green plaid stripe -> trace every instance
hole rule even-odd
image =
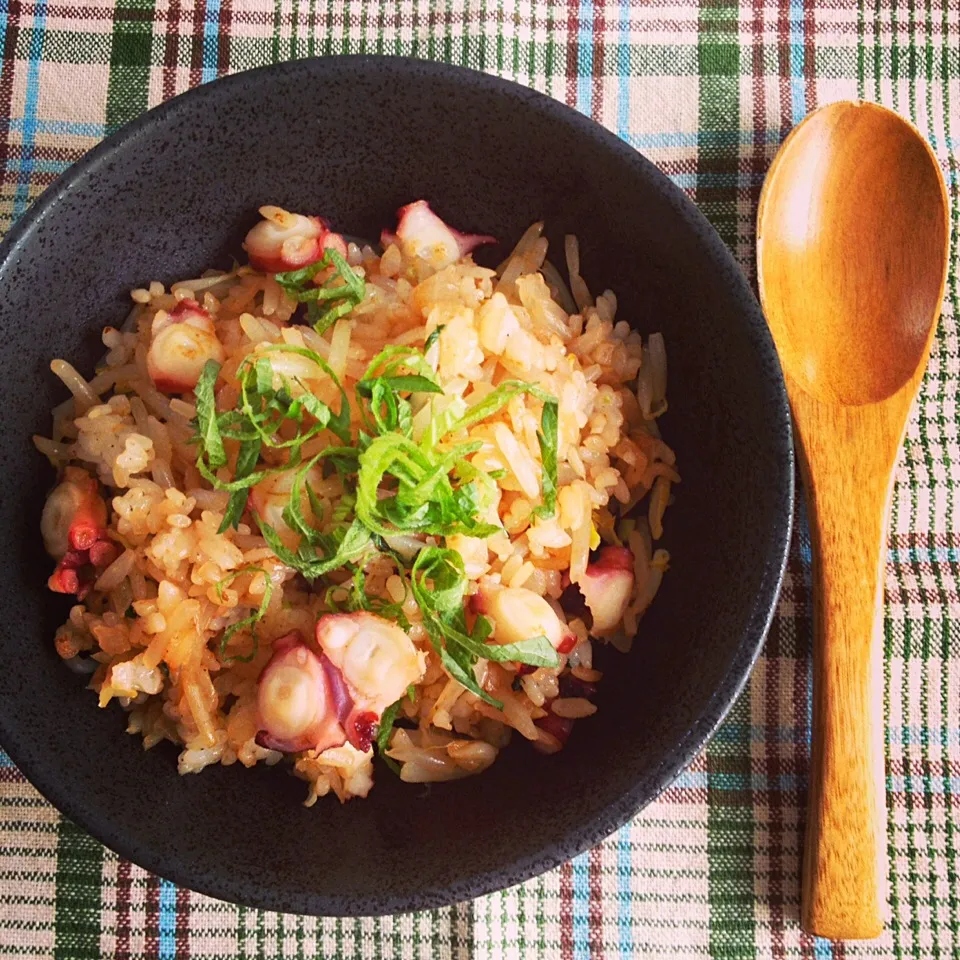
[[[570,864],[516,888],[449,909],[409,916],[354,920],[303,918],[242,909],[180,890],[105,851],[48,806],[7,761],[0,766],[0,953],[20,957],[215,958],[254,957],[459,958],[774,957],[957,957],[960,950],[960,532],[954,502],[960,479],[957,402],[960,373],[957,278],[960,192],[956,145],[960,132],[960,6],[956,0],[706,0],[695,2],[476,0],[197,0],[95,0],[70,4],[0,0],[3,46],[0,64],[0,227],[5,229],[54,178],[108,132],[150,106],[218,75],[295,57],[350,52],[401,54],[451,61],[517,79],[587,112],[649,156],[698,202],[752,277],[753,223],[762,176],[782,137],[807,111],[833,99],[876,99],[911,117],[932,142],[947,176],[953,204],[952,264],[943,319],[897,476],[888,562],[885,672],[891,923],[883,939],[871,944],[830,945],[799,932],[799,868],[810,732],[810,541],[799,523],[777,618],[748,689],[715,739],[678,782],[620,833]]]

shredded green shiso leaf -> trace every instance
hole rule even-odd
[[[347,315],[363,298],[365,291],[364,280],[348,264],[339,252],[329,248],[319,261],[297,270],[276,274],[275,279],[288,295],[299,303],[306,303],[308,319],[318,333],[322,334],[340,318]],[[319,287],[312,282],[318,273],[330,266],[334,268],[331,276]]]
[[[376,554],[389,556],[420,609],[430,642],[449,674],[477,696],[499,709],[503,706],[479,685],[474,668],[479,659],[555,667],[559,657],[545,636],[505,645],[487,643],[493,625],[480,615],[468,629],[463,603],[468,580],[458,551],[426,544],[407,561],[389,548],[388,539],[400,535],[439,538],[461,535],[487,537],[503,530],[499,524],[487,521],[502,471],[484,472],[468,460],[483,444],[465,439],[466,429],[497,414],[514,397],[524,393],[543,404],[538,438],[542,464],[542,502],[535,509],[536,516],[549,517],[555,513],[557,488],[558,404],[556,398],[534,385],[518,381],[504,381],[473,407],[451,405],[430,418],[419,440],[414,439],[414,405],[443,392],[425,355],[440,335],[435,330],[422,351],[408,346],[388,346],[373,359],[353,392],[361,427],[352,432],[350,398],[332,369],[316,351],[290,345],[269,345],[248,356],[238,369],[239,397],[232,410],[217,411],[215,390],[221,364],[208,360],[195,389],[196,415],[194,422],[198,472],[216,489],[230,493],[220,532],[238,526],[247,508],[251,488],[272,474],[292,473],[289,498],[282,512],[283,523],[300,537],[296,549],[286,545],[276,529],[254,512],[261,533],[279,560],[312,581],[325,579],[336,570],[350,574],[347,583],[326,583],[326,604],[332,610],[369,610],[409,628],[402,604],[366,596],[364,568]],[[287,294],[307,306],[310,322],[321,333],[352,310],[363,297],[364,282],[335,250],[313,265],[275,276]],[[336,410],[310,391],[302,381],[291,381],[274,369],[271,360],[287,352],[310,360],[338,389]],[[338,472],[344,492],[322,530],[313,525],[302,507],[306,496],[313,517],[321,515],[318,498],[307,479],[312,468]],[[250,627],[256,647],[255,626],[270,602],[270,581],[259,609],[230,627],[221,641],[221,654],[236,631]],[[383,714],[378,742],[383,751],[399,709],[399,700]],[[304,459],[303,446],[327,430],[332,445]],[[286,463],[265,467],[262,453],[286,450]],[[312,280],[325,267],[334,267],[330,277],[319,287]]]
[[[216,585],[216,590],[219,600],[223,600],[223,592],[237,577],[247,573],[258,573],[263,574],[265,581],[264,593],[259,607],[248,616],[236,621],[225,629],[219,645],[219,653],[224,662],[238,661],[245,663],[251,662],[257,654],[259,647],[259,642],[256,630],[256,625],[266,612],[272,598],[273,588],[268,572],[261,567],[247,566],[232,572]],[[227,646],[234,635],[239,631],[249,626],[253,644],[251,652],[245,656],[236,655],[231,657],[225,656]]]

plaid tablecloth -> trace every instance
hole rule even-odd
[[[67,958],[398,957],[434,958],[797,957],[959,957],[960,951],[960,531],[955,503],[960,488],[957,395],[960,371],[957,251],[960,213],[957,148],[960,135],[960,1],[714,0],[703,2],[472,0],[349,0],[0,0],[4,39],[0,87],[0,221],[5,229],[53,179],[103,136],[161,100],[219,75],[288,58],[346,52],[376,52],[448,60],[529,83],[591,115],[652,159],[699,203],[752,278],[755,210],[765,169],[786,132],[813,107],[840,98],[876,99],[911,117],[931,141],[943,165],[952,198],[952,267],[941,326],[898,472],[887,566],[885,690],[891,922],[883,938],[871,944],[831,944],[798,931],[799,870],[810,737],[810,646],[809,542],[800,521],[776,621],[749,687],[709,747],[675,785],[618,834],[573,862],[522,886],[447,910],[382,919],[322,920],[242,909],[190,893],[120,860],[56,813],[0,753],[0,951],[6,955]]]

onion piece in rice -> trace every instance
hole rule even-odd
[[[566,235],[565,240],[565,252],[572,295],[580,311],[584,311],[594,303],[585,281],[580,274],[580,260],[578,240],[575,235]]]
[[[566,282],[563,279],[559,271],[550,260],[546,259],[541,267],[541,272],[549,287],[552,297],[567,314],[573,314],[577,312],[577,305],[573,299]]]
[[[50,370],[60,379],[73,395],[76,414],[81,415],[94,406],[100,404],[100,398],[91,388],[87,381],[80,375],[73,365],[62,359],[56,359],[50,362]]]
[[[136,551],[128,548],[101,573],[95,584],[95,589],[105,592],[109,592],[119,585],[129,574],[136,562]]]

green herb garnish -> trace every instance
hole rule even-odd
[[[317,534],[316,539],[329,545],[327,551],[318,553],[316,545],[302,540],[297,552],[290,550],[283,542],[276,530],[258,517],[260,529],[269,547],[283,563],[297,570],[309,579],[315,579],[342,567],[358,561],[372,550],[370,533],[356,518],[349,527],[336,530],[333,534]],[[333,550],[329,549],[332,540]]]
[[[381,716],[376,741],[378,751],[382,754],[387,748],[396,718],[399,713],[401,706],[401,698],[386,708]]]
[[[413,415],[410,403],[400,393],[442,393],[442,389],[434,378],[434,372],[417,349],[405,346],[391,346],[380,352],[370,363],[364,376],[356,385],[357,400],[364,425],[369,433],[360,437],[365,449],[373,435],[397,432],[408,437],[412,434]]]
[[[249,627],[253,641],[253,648],[250,654],[246,656],[236,656],[225,658],[224,662],[238,661],[246,663],[252,661],[258,652],[259,642],[255,627],[265,614],[269,606],[273,589],[269,574],[261,567],[245,567],[234,571],[217,584],[216,589],[218,599],[222,602],[224,589],[238,577],[247,573],[259,573],[264,575],[265,581],[265,589],[260,605],[251,615],[236,622],[228,627],[224,632],[219,645],[219,656],[223,658],[228,644],[232,637],[240,630]]]
[[[488,618],[478,616],[471,632],[467,631],[464,609],[464,593],[467,583],[462,557],[454,550],[426,547],[418,554],[411,571],[411,584],[414,596],[424,615],[423,624],[427,631],[432,645],[449,673],[471,692],[496,708],[502,710],[503,704],[480,687],[472,669],[479,658],[500,662],[510,661],[539,666],[557,667],[560,657],[545,636],[537,636],[514,644],[498,645],[485,642],[493,630]]]
[[[249,440],[244,440],[240,442],[235,472],[235,480],[244,480],[251,476],[258,461],[263,442],[258,438]],[[249,487],[232,490],[224,518],[217,532],[222,533],[231,527],[237,527],[247,503],[249,495]]]
[[[541,454],[542,468],[542,488],[543,504],[535,508],[534,515],[544,518],[553,517],[556,507],[558,480],[557,466],[558,454],[558,405],[556,401],[544,401],[540,430],[537,435]]]
[[[198,441],[211,469],[215,470],[226,465],[227,459],[219,426],[219,419],[216,411],[214,387],[222,365],[213,360],[208,360],[202,370],[195,388],[196,412],[196,424]]]
[[[436,327],[429,335],[426,339],[424,347],[424,353],[426,354],[439,339],[442,332],[445,328],[445,325],[441,324]]]
[[[516,395],[527,394],[541,401],[543,405],[538,439],[541,452],[543,504],[535,508],[534,515],[545,518],[555,513],[557,491],[558,431],[558,400],[537,386],[517,381],[505,381],[478,403],[471,407],[461,416],[444,425],[445,431],[438,439],[449,433],[465,429],[499,412]]]
[[[217,412],[215,386],[221,367],[212,361],[205,366],[196,390],[197,469],[215,487],[231,494],[221,530],[240,524],[251,487],[272,475],[292,472],[289,497],[282,514],[283,524],[298,537],[291,547],[263,517],[255,517],[266,542],[281,562],[314,581],[342,568],[351,572],[352,584],[338,605],[332,596],[344,586],[327,589],[327,604],[331,609],[370,610],[409,627],[401,605],[366,596],[364,568],[376,553],[392,555],[383,539],[398,534],[487,537],[503,528],[484,519],[495,500],[501,470],[488,473],[469,461],[483,441],[464,439],[464,430],[498,413],[514,397],[525,393],[543,404],[539,433],[543,501],[535,510],[541,518],[555,513],[557,488],[558,400],[538,387],[518,381],[505,381],[470,408],[459,397],[430,419],[419,442],[414,441],[411,395],[443,393],[421,350],[391,345],[374,358],[355,390],[363,427],[352,431],[350,403],[342,385],[322,357],[307,348],[274,344],[253,352],[238,368],[239,397],[232,410]],[[503,705],[480,687],[473,671],[478,659],[556,667],[560,658],[544,636],[504,645],[488,643],[492,624],[480,615],[468,631],[463,606],[467,581],[461,556],[452,550],[424,545],[409,570],[409,582],[431,642],[448,673],[470,691],[500,710]],[[339,408],[335,411],[300,382],[282,374],[284,354],[304,356],[340,390]],[[335,306],[338,298],[324,293],[328,286],[304,288],[322,266],[315,265],[277,277],[291,294]],[[344,491],[329,513],[306,478],[317,464],[338,471]],[[304,445],[327,430],[341,442],[305,459]],[[270,600],[269,587],[259,611],[228,628],[221,643],[221,653],[236,630],[256,624]],[[341,270],[339,292],[341,306],[353,282]],[[404,562],[394,556],[400,576],[408,580]],[[304,496],[312,509],[305,513]]]
[[[350,313],[354,307],[362,301],[365,291],[365,283],[362,277],[353,270],[339,252],[328,249],[319,261],[297,270],[276,274],[275,279],[288,295],[298,302],[308,304],[308,318],[318,333],[322,334],[340,318]],[[317,273],[331,266],[335,269],[332,274],[321,286],[315,286],[312,282]]]
[[[207,361],[196,387],[197,409],[195,440],[198,446],[197,470],[217,489],[228,491],[231,495],[219,533],[238,525],[246,506],[249,489],[267,477],[300,466],[302,445],[327,428],[346,444],[351,441],[349,401],[339,381],[324,359],[312,350],[288,345],[272,345],[247,357],[238,370],[240,396],[234,409],[216,413],[214,388],[221,366],[214,361]],[[302,355],[312,362],[340,388],[340,410],[336,413],[299,383],[302,391],[294,397],[289,382],[272,368],[270,358],[282,354]],[[281,467],[255,470],[263,447],[290,450],[289,461]],[[239,441],[238,453],[233,480],[222,480],[216,472],[227,465],[224,439]],[[278,438],[284,424],[293,424],[293,436],[284,440]]]
[[[480,518],[492,502],[492,480],[488,485],[478,477],[482,473],[465,459],[479,450],[483,443],[476,441],[460,444],[448,450],[426,451],[401,433],[384,433],[372,441],[361,457],[357,481],[357,515],[368,529],[385,537],[400,532],[448,536],[459,534],[481,537],[492,535],[500,530],[500,526],[485,522]]]
[[[334,612],[343,610],[348,612],[363,611],[371,612],[395,622],[404,630],[409,630],[410,623],[404,612],[402,603],[393,603],[382,598],[369,596],[366,591],[366,573],[359,566],[354,572],[350,589],[345,600],[338,602],[333,596],[336,592],[346,590],[345,584],[331,586],[326,590],[325,603]],[[395,560],[398,569],[403,577],[404,569],[401,561]]]
[[[408,347],[388,347],[376,357],[357,386],[358,402],[370,401],[364,413],[370,433],[361,432],[354,448],[350,428],[350,407],[345,391],[322,357],[307,348],[275,344],[250,355],[239,368],[240,396],[234,410],[216,413],[214,388],[220,367],[212,360],[205,366],[197,386],[197,469],[214,487],[232,494],[220,531],[237,526],[246,506],[249,489],[270,475],[290,470],[298,470],[285,522],[300,533],[311,549],[318,545],[299,513],[302,478],[317,458],[302,466],[302,445],[328,428],[345,446],[324,451],[346,479],[355,473],[356,517],[370,533],[386,536],[397,533],[490,536],[501,528],[482,520],[496,493],[495,478],[472,465],[468,459],[482,447],[478,440],[444,446],[445,438],[497,413],[512,397],[526,392],[544,403],[539,436],[543,466],[543,504],[536,508],[540,517],[554,514],[557,482],[557,401],[537,387],[516,381],[505,382],[469,410],[455,403],[433,418],[419,445],[411,439],[412,415],[410,404],[400,393],[433,393],[441,391],[422,353]],[[285,354],[301,355],[313,363],[339,387],[342,399],[336,413],[298,382],[301,390],[296,396],[286,378],[275,372],[270,359]],[[331,549],[322,556],[314,549],[295,566],[305,575],[314,577],[330,570]],[[255,470],[263,448],[290,450],[288,460],[283,466]],[[239,447],[233,479],[227,481],[216,474],[228,464],[224,440],[238,440]],[[290,437],[279,439],[285,424],[293,426]],[[359,552],[354,548],[344,562],[355,559]]]

